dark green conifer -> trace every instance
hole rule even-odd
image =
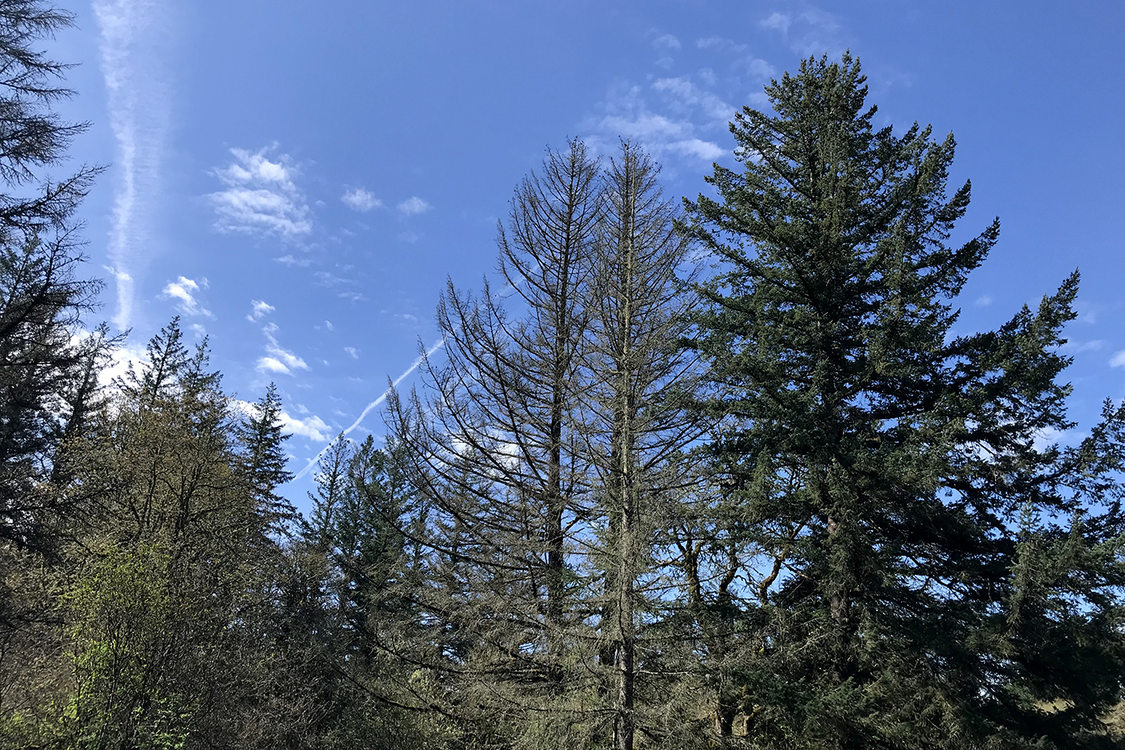
[[[270,383],[264,396],[257,402],[236,429],[236,436],[241,445],[240,468],[250,497],[254,500],[259,521],[255,526],[264,530],[281,531],[284,523],[294,518],[295,512],[291,503],[278,494],[278,489],[293,477],[287,468],[288,459],[283,445],[289,436],[283,432],[281,400],[274,383]]]
[[[1025,308],[996,332],[956,335],[956,296],[998,238],[998,221],[962,243],[951,239],[969,204],[970,185],[945,191],[955,143],[915,124],[900,134],[876,125],[858,62],[846,54],[840,63],[811,59],[766,88],[773,113],[744,108],[732,124],[741,172],[717,166],[709,180],[718,195],[688,203],[687,232],[710,247],[720,271],[699,290],[708,304],[693,342],[709,365],[710,389],[699,406],[722,422],[710,454],[730,497],[730,524],[761,550],[742,605],[741,711],[754,746],[796,748],[1095,747],[1100,717],[1118,698],[1122,671],[1120,511],[1115,473],[1122,469],[1122,409],[1107,406],[1103,421],[1075,448],[1046,444],[1044,438],[1073,427],[1064,410],[1069,387],[1058,379],[1069,360],[1058,352],[1078,286],[1075,274],[1034,310]]]

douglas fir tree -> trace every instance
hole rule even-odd
[[[876,126],[858,61],[846,55],[840,63],[811,59],[767,88],[773,113],[744,109],[732,123],[741,173],[717,166],[709,180],[718,196],[690,203],[685,230],[712,250],[721,270],[699,289],[706,303],[693,344],[708,362],[710,386],[699,405],[724,425],[710,447],[711,460],[730,496],[731,519],[761,551],[761,573],[741,594],[762,602],[742,634],[740,718],[752,747],[885,748],[1095,747],[1102,743],[1100,718],[1118,698],[1123,674],[1121,518],[1117,474],[1122,468],[1123,409],[1107,405],[1103,419],[1077,447],[1042,444],[1051,431],[1068,429],[1061,330],[1073,316],[1076,274],[1033,310],[1025,308],[995,332],[955,335],[955,296],[998,238],[997,222],[961,245],[950,240],[969,203],[970,185],[945,192],[955,143],[915,124],[900,135]]]

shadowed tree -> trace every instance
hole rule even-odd
[[[98,170],[84,167],[63,180],[53,180],[45,173],[64,162],[69,141],[86,126],[63,121],[51,110],[54,103],[73,94],[59,83],[68,66],[51,60],[37,48],[41,41],[72,22],[71,16],[38,0],[7,0],[0,4],[0,543],[50,551],[54,538],[53,526],[67,510],[58,506],[59,495],[46,489],[61,438],[67,431],[69,418],[81,419],[87,407],[75,398],[93,395],[88,385],[106,344],[102,334],[78,339],[80,314],[89,309],[100,284],[75,277],[81,258],[72,215]]]

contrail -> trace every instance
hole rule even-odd
[[[169,120],[169,112],[163,52],[170,35],[164,5],[150,0],[100,0],[93,5],[99,31],[99,49],[106,90],[110,125],[117,145],[116,168],[119,174],[108,244],[108,258],[116,284],[117,308],[113,321],[118,330],[126,330],[131,323],[134,293],[133,254],[137,247],[152,243],[145,233],[146,204],[159,194],[160,167]]]
[[[445,339],[443,338],[434,344],[422,355],[415,359],[411,366],[407,369],[380,395],[366,406],[352,424],[343,431],[340,436],[330,441],[309,461],[307,465],[294,476],[294,480],[302,478],[317,464],[321,457],[336,440],[347,435],[358,427],[369,413],[383,403],[389,395],[392,389],[396,387],[419,367],[423,361],[433,355],[445,345]]]

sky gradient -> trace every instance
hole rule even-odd
[[[630,2],[278,2],[176,3],[153,0],[101,0],[71,6],[77,25],[52,43],[52,55],[77,65],[67,79],[79,95],[59,106],[64,116],[92,123],[71,149],[76,161],[109,165],[82,208],[91,271],[106,280],[99,317],[131,333],[121,361],[138,354],[150,336],[177,313],[191,337],[207,335],[227,389],[252,402],[275,380],[284,400],[292,471],[301,472],[336,433],[382,435],[381,398],[392,378],[408,388],[421,349],[440,357],[433,311],[447,276],[460,288],[475,289],[495,271],[495,229],[518,180],[569,137],[580,137],[605,155],[625,136],[645,146],[663,164],[665,189],[673,197],[699,194],[714,161],[730,165],[733,142],[726,125],[736,108],[763,103],[762,86],[809,55],[850,50],[862,59],[880,124],[931,123],[937,136],[953,131],[959,146],[951,183],[972,179],[974,202],[961,230],[966,239],[999,215],[1001,242],[964,292],[959,332],[997,326],[1080,268],[1079,318],[1068,328],[1075,431],[1048,439],[1076,440],[1092,422],[1104,397],[1125,397],[1125,303],[1121,298],[1125,152],[1120,139],[1125,118],[1125,5],[1115,2],[1064,4],[1040,2],[934,3],[869,0],[830,4],[637,0]],[[285,491],[300,506],[312,480],[306,473]]]

